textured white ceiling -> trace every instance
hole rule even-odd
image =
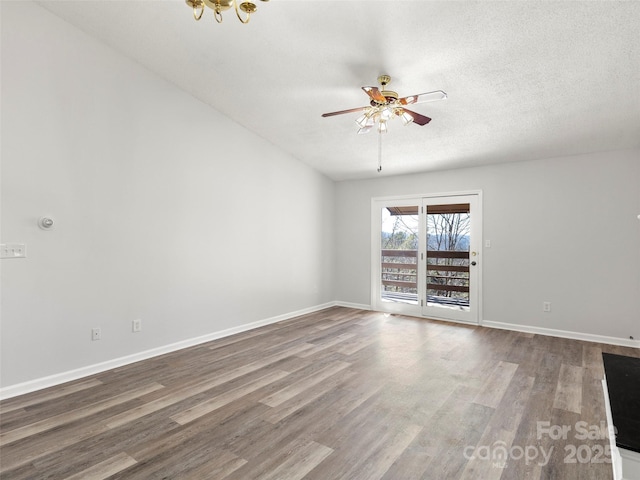
[[[274,0],[258,4],[258,10],[248,25],[241,25],[230,10],[221,25],[214,22],[211,10],[197,23],[183,0],[159,1],[48,1],[38,2],[52,12],[142,64],[289,153],[336,180],[377,176],[377,134],[357,135],[356,114],[321,119],[321,113],[367,105],[367,98],[360,86],[375,85],[378,74],[387,73],[394,78],[390,87],[402,96],[440,89],[448,92],[448,100],[418,105],[413,109],[434,119],[424,127],[393,121],[383,139],[383,175],[388,175],[640,147],[640,2],[598,1],[378,1]]]

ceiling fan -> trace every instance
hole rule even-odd
[[[361,87],[370,99],[370,105],[361,107],[322,114],[322,118],[349,113],[362,112],[364,113],[355,120],[360,127],[358,134],[367,133],[377,125],[379,133],[387,133],[387,122],[397,116],[401,118],[404,125],[414,123],[423,126],[430,122],[431,118],[405,108],[404,106],[446,99],[447,95],[444,91],[439,90],[398,98],[398,94],[394,91],[386,90],[386,86],[391,82],[391,77],[387,75],[379,75],[378,82],[382,88],[371,86]]]

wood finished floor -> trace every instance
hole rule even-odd
[[[606,461],[607,438],[582,438],[582,425],[595,437],[606,418],[601,382],[603,371],[601,351],[640,357],[636,349],[455,324],[335,307],[120,368],[67,384],[4,401],[0,405],[0,479],[307,479],[312,480],[371,479],[612,479],[611,466]],[[547,424],[552,434],[570,426],[565,436],[555,439],[539,429]]]

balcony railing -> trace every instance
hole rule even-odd
[[[463,305],[468,305],[469,283],[469,251],[445,251],[427,250],[427,298],[429,302]],[[418,288],[417,276],[418,250],[382,250],[381,277],[383,297],[394,298],[409,298],[417,300]]]
[[[418,250],[382,250],[382,280],[383,290],[399,291],[402,293],[413,293],[417,294],[417,260]],[[389,289],[385,287],[396,287]]]

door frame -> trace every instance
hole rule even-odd
[[[482,190],[468,190],[462,191],[418,194],[412,195],[377,197],[371,198],[371,276],[370,280],[371,308],[376,311],[402,314],[468,324],[481,325],[483,318],[483,242],[483,205]],[[423,306],[399,303],[385,302],[380,301],[381,286],[380,282],[381,274],[381,238],[380,234],[381,220],[381,211],[382,207],[391,205],[400,206],[416,205],[421,208],[425,199],[433,199],[443,197],[467,196],[470,195],[477,195],[477,211],[474,215],[479,215],[476,225],[476,232],[477,239],[471,238],[474,245],[473,251],[477,252],[478,263],[477,268],[477,282],[476,295],[477,315],[474,321],[467,321],[439,316],[423,315]],[[426,234],[426,226],[421,211],[420,236],[420,249]],[[418,271],[418,284],[421,285],[420,276]],[[422,294],[419,288],[419,300]]]

